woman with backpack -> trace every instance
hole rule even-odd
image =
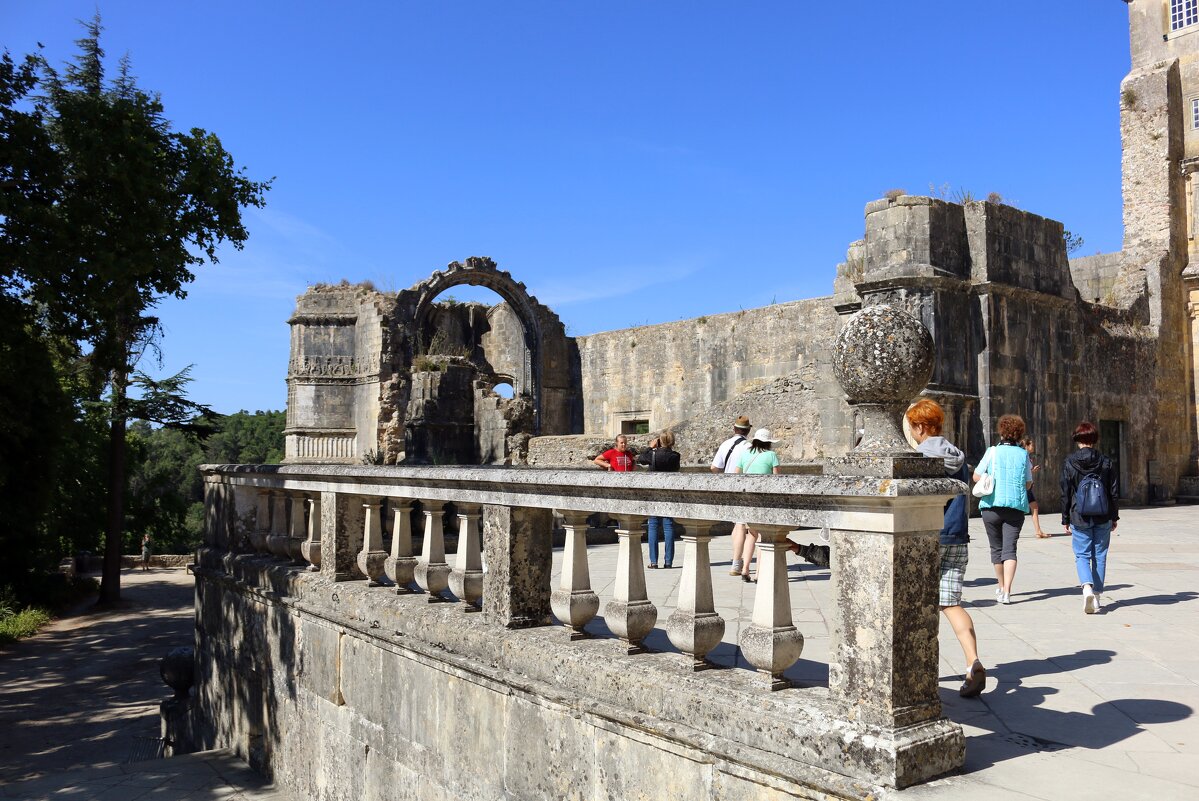
[[[1092,423],[1085,421],[1078,425],[1072,437],[1078,448],[1064,461],[1060,483],[1062,498],[1062,523],[1066,532],[1071,535],[1077,573],[1082,587],[1085,614],[1093,614],[1101,609],[1100,597],[1104,587],[1106,563],[1111,533],[1117,529],[1119,488],[1117,475],[1111,460],[1094,449],[1099,439],[1098,430]]]
[[[996,595],[999,604],[1008,605],[1017,565],[1017,542],[1026,516],[1030,510],[1027,492],[1032,483],[1032,468],[1028,453],[1019,443],[1025,432],[1025,424],[1021,416],[1007,414],[1000,417],[998,423],[999,444],[988,448],[973,475],[974,482],[980,482],[984,475],[990,475],[993,482],[993,489],[979,500],[979,508],[989,542],[991,558],[998,584]]]

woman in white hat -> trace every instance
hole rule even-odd
[[[743,474],[764,475],[778,474],[780,463],[776,453],[772,449],[772,445],[779,440],[772,439],[769,429],[760,428],[754,434],[749,447],[742,452],[734,472]],[[759,536],[758,531],[748,528],[741,557],[743,567],[741,575],[743,581],[752,583],[749,570]]]

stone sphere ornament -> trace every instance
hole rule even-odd
[[[160,661],[160,675],[164,683],[175,690],[175,698],[180,699],[188,697],[190,689],[194,683],[194,652],[192,647],[178,647],[169,651]]]
[[[862,438],[853,449],[852,454],[878,456],[911,454],[912,450],[902,433],[899,421],[908,403],[926,387],[933,373],[935,350],[931,335],[921,322],[903,310],[891,306],[879,305],[865,308],[851,316],[836,338],[833,356],[834,374],[846,393],[848,402],[862,417]]]
[[[851,404],[874,403],[895,404],[908,402],[927,386],[933,372],[935,353],[932,337],[922,323],[906,312],[891,306],[881,305],[866,308],[852,315],[836,338],[833,357],[834,374],[846,393]]]

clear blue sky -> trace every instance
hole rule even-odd
[[[1128,69],[1127,9],[1119,0],[775,2],[265,2],[263,1],[100,2],[111,61],[128,51],[142,88],[158,91],[175,126],[213,130],[252,178],[276,178],[265,209],[246,211],[251,238],[243,252],[226,251],[219,266],[202,268],[187,300],[163,302],[165,373],[194,363],[193,397],[222,411],[284,408],[289,313],[310,283],[370,280],[383,290],[409,287],[452,260],[489,255],[558,313],[575,335],[826,295],[848,243],[863,236],[862,206],[892,187],[926,194],[930,184],[1001,194],[1016,205],[1061,221],[1087,241],[1082,253],[1119,250],[1121,241],[1119,82]],[[52,63],[67,59],[95,0],[0,0],[0,45],[19,56],[42,42]]]

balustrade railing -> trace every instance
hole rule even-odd
[[[207,466],[210,486],[228,485],[235,509],[253,511],[245,532],[254,551],[280,559],[295,559],[288,542],[296,542],[300,562],[336,581],[361,580],[406,595],[414,582],[430,601],[458,600],[466,611],[477,611],[489,587],[483,566],[480,520],[489,507],[552,509],[560,514],[566,534],[558,586],[524,586],[518,566],[501,572],[529,606],[553,612],[573,640],[586,635],[586,627],[599,611],[600,601],[589,579],[586,516],[599,511],[617,520],[618,553],[613,593],[603,610],[604,623],[633,655],[659,622],[659,610],[647,595],[642,539],[648,516],[671,516],[683,522],[681,578],[676,602],[664,626],[669,640],[697,670],[709,666],[704,657],[722,640],[727,622],[715,611],[709,545],[713,522],[745,519],[762,534],[751,621],[742,631],[739,644],[747,662],[763,674],[773,690],[789,686],[782,674],[801,657],[804,639],[792,620],[785,537],[794,528],[829,526],[835,541],[889,540],[890,586],[862,587],[833,612],[835,619],[858,620],[860,611],[907,581],[928,580],[921,566],[905,577],[907,545],[934,543],[945,501],[961,487],[945,478],[915,480],[843,476],[734,476],[691,474],[606,474],[575,470],[526,470],[490,467],[425,468],[298,466]],[[877,548],[833,548],[833,585],[855,585],[855,576],[877,575]],[[834,692],[838,675],[855,676],[851,663],[871,647],[889,650],[893,639],[881,631],[871,646],[863,640],[833,658],[847,665],[830,673]],[[447,561],[444,533],[446,502],[457,508],[458,542],[452,565]],[[414,559],[411,509],[419,501],[424,521],[420,555]],[[906,618],[929,611],[896,609],[885,623],[896,630],[912,627]],[[292,537],[285,536],[285,512],[290,508]],[[383,540],[384,527],[391,531],[390,544]]]

